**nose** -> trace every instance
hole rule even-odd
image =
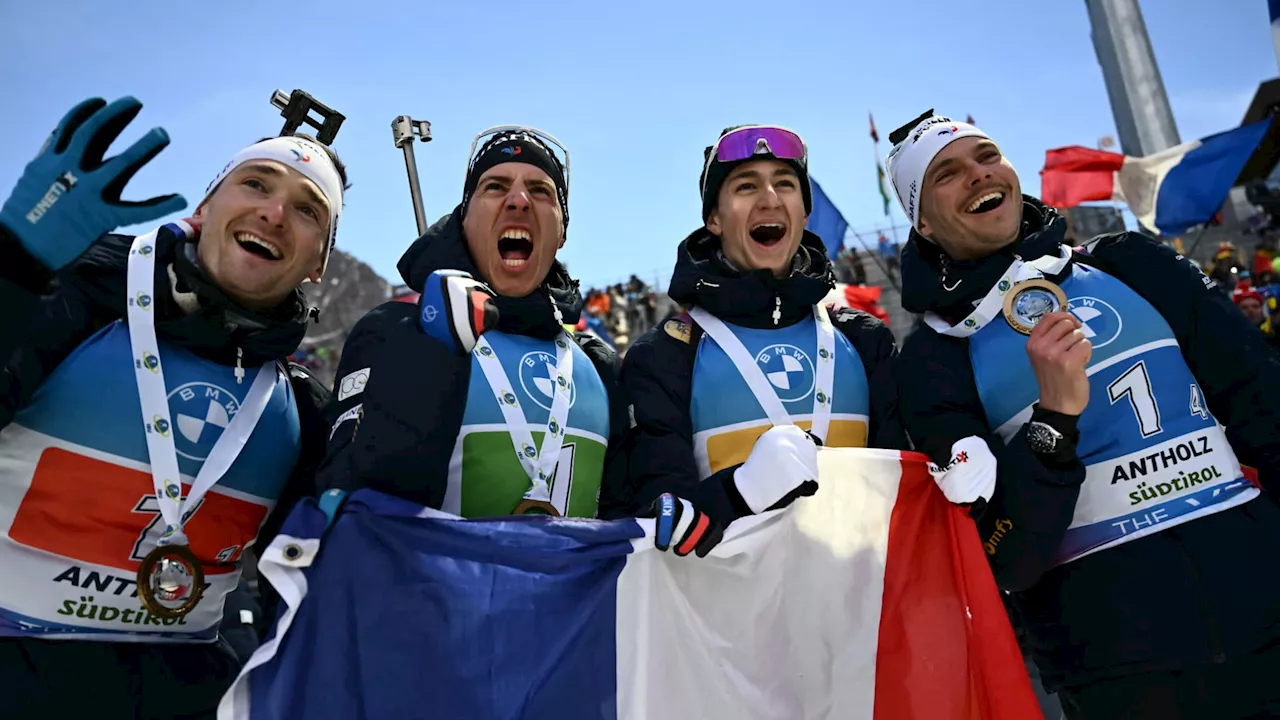
[[[782,202],[776,188],[771,184],[765,186],[764,190],[758,194],[758,206],[762,209],[772,209],[782,206]]]
[[[531,204],[527,189],[522,182],[516,182],[512,186],[507,195],[505,209],[520,212],[529,211]]]
[[[968,183],[971,187],[987,180],[992,177],[992,172],[990,166],[969,158],[965,170],[968,176]]]
[[[273,195],[264,200],[259,209],[260,217],[263,221],[270,225],[277,227],[283,226],[286,215],[285,205],[286,201],[283,196]]]

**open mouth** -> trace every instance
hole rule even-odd
[[[780,242],[786,235],[786,226],[778,223],[763,223],[752,227],[749,234],[755,242],[766,247],[772,247]]]
[[[982,195],[975,199],[965,210],[967,214],[983,214],[999,208],[1003,203],[1005,199],[1005,194],[1000,191],[993,191]]]
[[[283,256],[278,247],[271,243],[250,233],[240,232],[233,235],[234,239],[241,248],[252,254],[267,260],[274,261],[280,260]]]
[[[522,267],[530,258],[534,248],[529,231],[524,229],[515,228],[505,230],[498,241],[498,250],[504,265],[513,269]]]

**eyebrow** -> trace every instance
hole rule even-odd
[[[756,179],[762,178],[763,174],[756,168],[734,171],[725,182],[731,182],[736,180],[750,177]],[[798,173],[792,168],[788,166],[786,167],[777,168],[772,172],[772,177],[786,176],[798,178]]]
[[[525,180],[525,185],[529,187],[540,187],[545,189],[554,190],[555,187],[553,183],[545,179],[534,177]],[[505,174],[493,174],[485,178],[483,182],[497,182],[510,187],[514,182],[513,177]]]
[[[285,171],[276,166],[262,163],[251,163],[246,164],[238,169],[248,174],[259,174],[278,178],[285,175]],[[319,204],[326,209],[330,209],[328,200],[314,188],[313,183],[310,181],[302,185],[303,191],[313,203]]]

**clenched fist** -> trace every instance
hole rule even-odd
[[[1091,358],[1092,347],[1081,329],[1081,323],[1069,312],[1061,311],[1045,315],[1031,332],[1025,348],[1037,379],[1040,391],[1040,405],[1043,409],[1074,416],[1080,415],[1087,406],[1089,398],[1089,382],[1085,370]]]

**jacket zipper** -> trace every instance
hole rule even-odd
[[[243,351],[241,347],[237,347],[237,355],[235,373],[237,384],[242,384],[245,376],[245,372],[242,363],[242,359]]]
[[[774,326],[778,326],[781,318],[781,301],[779,295],[775,295],[775,305],[772,316]]]

